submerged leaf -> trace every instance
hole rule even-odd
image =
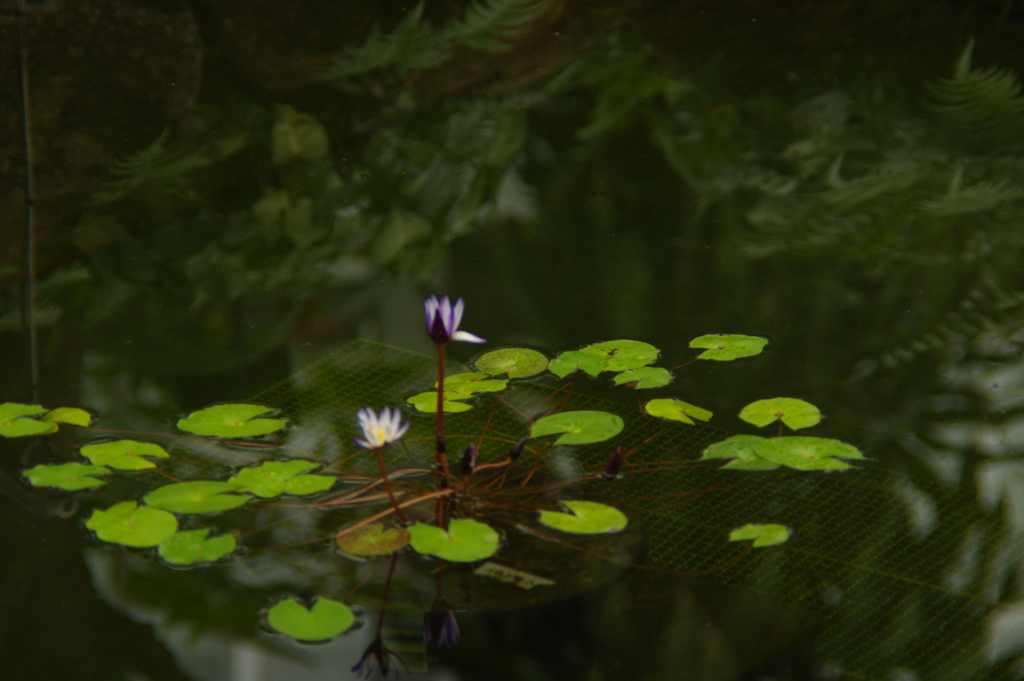
[[[759,400],[745,406],[739,415],[741,419],[759,427],[765,426],[779,419],[789,427],[794,430],[810,427],[818,424],[821,420],[820,410],[815,406],[803,400],[792,398],[774,398],[770,399]]]
[[[555,581],[529,573],[488,561],[482,564],[473,571],[474,575],[487,577],[528,590],[538,586],[547,586],[554,585]]]
[[[417,394],[405,400],[419,411],[427,413],[436,413],[437,409],[437,399],[438,393],[435,391]],[[451,398],[468,398],[472,396],[459,393],[450,394],[446,389],[443,404],[443,409],[445,413],[454,413],[468,411],[474,406]]]
[[[94,531],[100,540],[134,547],[149,547],[158,545],[177,531],[177,520],[174,515],[166,511],[139,505],[131,500],[116,504],[105,510],[95,509],[86,523],[86,527]]]
[[[668,370],[658,367],[642,367],[642,368],[624,371],[615,376],[614,381],[614,385],[633,384],[636,389],[647,389],[661,387],[669,384],[672,379],[672,375]]]
[[[36,487],[54,487],[70,491],[74,491],[103,485],[106,482],[91,476],[110,474],[110,470],[102,466],[88,465],[76,462],[55,465],[37,465],[25,471],[24,476]]]
[[[627,517],[620,511],[614,507],[596,502],[575,500],[562,502],[572,513],[567,513],[548,511],[540,511],[539,522],[548,527],[568,533],[579,534],[595,534],[616,533],[622,531],[628,523]]]
[[[749,524],[731,531],[728,541],[737,541],[754,540],[753,547],[757,548],[781,544],[787,541],[792,534],[792,530],[785,526],[777,524]]]
[[[248,502],[251,496],[234,494],[236,488],[227,482],[207,481],[202,480],[169,484],[158,488],[147,494],[143,499],[147,505],[179,513],[200,513],[219,512],[236,508]]]
[[[698,356],[699,359],[722,361],[728,361],[760,354],[769,340],[762,337],[737,334],[707,334],[694,339],[688,344],[692,348],[708,348]]]
[[[121,470],[138,470],[156,467],[154,463],[142,457],[168,458],[169,454],[160,446],[154,443],[139,442],[125,439],[83,446],[80,451],[82,455],[96,465],[102,465]]]
[[[510,379],[530,377],[542,373],[548,366],[548,359],[541,353],[531,349],[523,348],[503,348],[486,353],[476,360],[475,365],[478,370],[492,376],[507,374]]]
[[[235,551],[237,544],[235,537],[230,534],[207,538],[210,528],[204,528],[188,531],[178,531],[159,544],[158,551],[160,557],[168,563],[175,565],[189,565],[199,562],[214,562]]]
[[[255,467],[244,468],[226,482],[239,492],[248,492],[264,498],[268,498],[284,494],[300,496],[312,494],[327,490],[335,483],[336,478],[332,476],[308,475],[307,471],[317,468],[319,464],[303,460],[291,461],[267,461]]]
[[[0,436],[11,438],[24,436],[49,434],[58,431],[57,423],[48,422],[29,417],[46,413],[47,409],[37,405],[28,405],[16,403],[2,403],[0,407]]]
[[[695,420],[707,421],[714,415],[710,411],[677,399],[663,398],[649,401],[645,406],[645,411],[654,416],[679,421],[695,426]]]
[[[623,430],[624,422],[620,417],[608,412],[584,410],[564,412],[544,417],[536,421],[532,426],[530,439],[558,433],[564,434],[554,441],[558,445],[573,445],[594,443],[610,439]]]
[[[770,438],[756,443],[755,450],[758,457],[799,470],[845,470],[853,467],[839,459],[864,459],[863,455],[856,447],[834,439],[802,436]]]
[[[287,420],[255,417],[272,412],[273,408],[249,404],[225,404],[206,408],[192,413],[177,422],[177,428],[200,436],[223,437],[254,437],[268,434],[284,428],[287,424]]]
[[[410,543],[410,534],[406,529],[399,527],[386,527],[383,523],[375,522],[348,533],[342,534],[336,538],[337,545],[344,553],[362,557],[380,556],[393,554]]]
[[[276,631],[301,641],[310,642],[317,642],[329,640],[350,629],[355,622],[355,616],[349,607],[339,601],[318,597],[314,600],[311,608],[307,608],[292,598],[280,601],[268,609],[266,614],[267,624]]]
[[[436,526],[416,523],[408,528],[412,548],[419,553],[434,556],[452,562],[473,562],[490,557],[497,552],[500,540],[498,533],[488,525],[468,518],[458,518],[450,520],[447,532]]]

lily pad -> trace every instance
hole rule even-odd
[[[492,379],[486,373],[477,373],[468,372],[445,376],[445,389],[446,395],[451,391],[468,396],[480,392],[498,392],[504,390],[507,386],[507,380]]]
[[[548,359],[541,353],[531,349],[523,348],[503,348],[486,353],[476,360],[475,367],[480,371],[492,376],[507,374],[510,379],[531,377],[541,373],[548,367]]]
[[[415,407],[419,411],[427,413],[436,413],[437,409],[437,391],[419,393],[407,399],[407,402]],[[471,409],[473,405],[451,399],[450,398],[454,395],[446,389],[443,405],[443,409],[445,413],[454,413],[467,411]],[[464,398],[472,397],[469,395],[464,395],[460,393],[453,394]]]
[[[660,353],[656,347],[644,342],[624,339],[622,340],[608,341],[591,345],[581,349],[581,352],[596,355],[605,359],[603,370],[616,371],[616,372],[643,367],[656,360]]]
[[[821,420],[820,410],[815,406],[803,400],[792,398],[773,398],[771,399],[759,400],[745,406],[739,415],[741,419],[758,427],[762,427],[779,420],[789,427],[794,430],[810,427],[818,424]]]
[[[50,411],[41,417],[41,420],[53,423],[66,423],[83,427],[89,427],[94,419],[93,414],[83,409],[66,407],[60,407]]]
[[[596,376],[605,369],[608,360],[605,356],[593,353],[587,353],[580,351],[569,351],[561,353],[549,363],[548,369],[558,377],[563,378],[579,369],[592,376]]]
[[[781,544],[787,541],[792,534],[792,530],[785,526],[777,524],[748,524],[732,531],[729,536],[729,541],[737,541],[754,540],[753,547],[757,548]]]
[[[87,528],[94,531],[100,540],[135,547],[149,547],[158,545],[177,531],[177,520],[174,515],[166,511],[139,505],[132,500],[116,504],[105,510],[95,510],[85,524]]]
[[[154,463],[142,457],[168,458],[169,455],[164,448],[154,443],[148,443],[125,439],[83,446],[80,451],[82,455],[95,465],[102,465],[121,470],[138,470],[156,467]]]
[[[199,562],[214,562],[235,551],[237,544],[235,537],[230,534],[213,537],[208,539],[209,527],[195,530],[178,531],[163,541],[158,548],[158,552],[161,558],[168,563],[175,565],[189,565]]]
[[[280,601],[267,610],[266,616],[268,625],[276,631],[304,642],[319,642],[329,640],[350,629],[355,622],[355,616],[349,607],[339,601],[318,597],[312,602],[312,607],[308,608],[291,598]]]
[[[177,427],[184,431],[203,436],[228,438],[235,437],[254,437],[269,434],[284,428],[287,424],[285,419],[259,418],[255,417],[272,412],[272,408],[250,404],[225,404],[206,408],[192,413],[177,422]]]
[[[16,403],[2,403],[0,407],[0,436],[11,438],[35,435],[44,435],[58,431],[58,424],[29,417],[46,413],[47,409],[38,405],[28,405]]]
[[[645,406],[645,411],[654,416],[683,422],[695,426],[695,420],[707,421],[714,415],[710,411],[677,399],[664,398],[649,401]]]
[[[762,337],[737,334],[707,334],[694,339],[688,344],[692,348],[708,348],[698,356],[699,359],[722,361],[728,361],[760,354],[769,340]]]
[[[53,487],[73,491],[101,486],[106,482],[93,476],[109,474],[110,470],[102,466],[88,465],[76,462],[55,465],[37,465],[27,470],[23,473],[34,487]]]
[[[615,376],[614,381],[614,385],[633,384],[634,389],[647,389],[661,387],[669,384],[672,380],[672,375],[668,370],[658,367],[641,367],[643,368],[629,370],[622,372]]]
[[[284,494],[300,496],[322,492],[330,488],[336,481],[335,476],[309,475],[305,472],[314,469],[320,464],[303,460],[294,460],[290,461],[267,461],[255,467],[244,468],[226,482],[240,492],[248,492],[263,498],[269,498]]]
[[[607,412],[583,410],[564,412],[541,418],[533,424],[530,437],[535,438],[558,433],[563,433],[554,443],[560,445],[573,445],[594,443],[610,439],[623,430],[624,421],[618,416]]]
[[[336,543],[343,552],[354,556],[367,557],[388,555],[392,554],[408,545],[410,541],[410,534],[406,529],[399,527],[387,527],[381,523],[372,523],[336,538]]]
[[[750,435],[738,435],[732,436],[721,442],[712,445],[704,450],[702,460],[723,458],[734,459],[722,469],[739,470],[775,470],[781,465],[758,457],[755,450],[756,443],[765,440],[761,437]]]
[[[776,463],[800,470],[845,470],[853,467],[839,459],[864,459],[863,454],[855,447],[847,443],[828,438],[806,437],[780,437],[760,441],[754,446],[757,456]]]
[[[236,508],[248,502],[252,498],[247,495],[232,494],[238,490],[228,482],[206,481],[191,481],[169,484],[158,488],[144,496],[143,500],[150,506],[180,513],[200,513],[219,512]]]
[[[498,533],[488,525],[469,518],[457,518],[450,520],[447,532],[438,527],[421,523],[414,524],[408,528],[412,548],[419,553],[434,556],[452,562],[473,562],[488,558],[497,552],[500,539]]]
[[[568,533],[579,534],[603,534],[621,532],[628,523],[627,517],[620,511],[614,507],[596,502],[584,501],[563,501],[563,505],[569,509],[572,513],[566,513],[551,511],[540,511],[539,522],[548,527]]]

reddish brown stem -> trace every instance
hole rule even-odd
[[[384,485],[392,505],[402,522],[408,522],[408,519],[398,504],[393,492],[388,476],[383,454],[383,448],[381,447],[376,449],[377,456]]]
[[[450,477],[446,454],[441,445],[444,437],[444,411],[443,407],[444,397],[445,357],[445,343],[438,343],[438,373],[437,392],[436,437],[438,445],[436,456],[437,465],[444,487],[450,487]]]

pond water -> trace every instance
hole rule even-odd
[[[807,3],[508,0],[408,3],[394,1],[228,0],[0,0],[0,272],[2,278],[0,402],[85,408],[99,417],[88,429],[65,423],[50,435],[0,438],[0,661],[5,679],[257,681],[371,678],[382,660],[403,677],[444,680],[990,680],[1024,678],[1024,101],[1024,11],[1012,2],[890,1]],[[434,387],[437,349],[423,326],[424,299],[442,294],[465,299],[464,326],[487,344],[447,344],[447,375],[474,369],[483,352],[524,346],[550,358],[600,342],[631,338],[660,350],[659,358],[613,369],[671,368],[669,386],[611,385],[613,373],[529,376],[475,396],[444,420],[453,472],[467,444],[478,444],[487,476],[457,472],[460,497],[434,486],[435,420],[407,400]],[[401,407],[412,430],[383,451],[401,501],[422,525],[437,511],[492,523],[502,535],[498,555],[463,562],[426,559],[409,548],[360,562],[338,554],[338,530],[390,508],[373,452],[356,447],[356,408]],[[238,543],[204,564],[171,566],[165,543],[113,541],[96,520],[118,503],[138,501],[164,483],[201,479],[229,485],[207,495],[246,505],[221,512],[160,511],[181,529],[207,529]],[[864,454],[846,470],[727,470],[700,458],[706,447],[734,434],[779,435],[842,440]],[[171,456],[75,493],[24,476],[29,468],[84,461],[81,446],[103,437],[162,443]],[[289,426],[257,439],[206,440],[174,429],[179,418],[211,405],[240,402],[274,408]],[[547,414],[604,411],[625,422],[623,433],[569,448],[535,436],[516,465],[502,467],[509,448]],[[294,596],[304,607],[329,598],[353,607],[356,625],[313,646],[276,632],[269,608]],[[559,533],[537,515],[580,497],[609,504],[629,516],[625,531],[591,536]],[[738,416],[744,405],[779,396],[809,401],[825,418],[794,434],[780,423],[760,429]],[[767,338],[765,351],[733,361],[697,361],[690,341],[708,333]],[[263,495],[234,477],[268,460],[312,462]],[[651,417],[647,401],[680,398],[714,415],[693,425]],[[785,525],[793,533],[782,543],[757,549],[728,539],[746,523]],[[618,445],[627,457],[616,480],[599,480]],[[342,505],[348,493],[374,503]]]

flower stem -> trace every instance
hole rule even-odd
[[[383,447],[378,447],[376,450],[381,473],[385,488],[392,505],[402,522],[408,522],[408,518],[398,504],[393,492],[388,476],[383,454]]]
[[[450,487],[450,477],[445,449],[442,445],[444,438],[444,411],[443,407],[444,399],[445,355],[445,343],[438,343],[438,373],[437,392],[438,396],[436,418],[436,430],[437,446],[436,461],[444,487]]]

